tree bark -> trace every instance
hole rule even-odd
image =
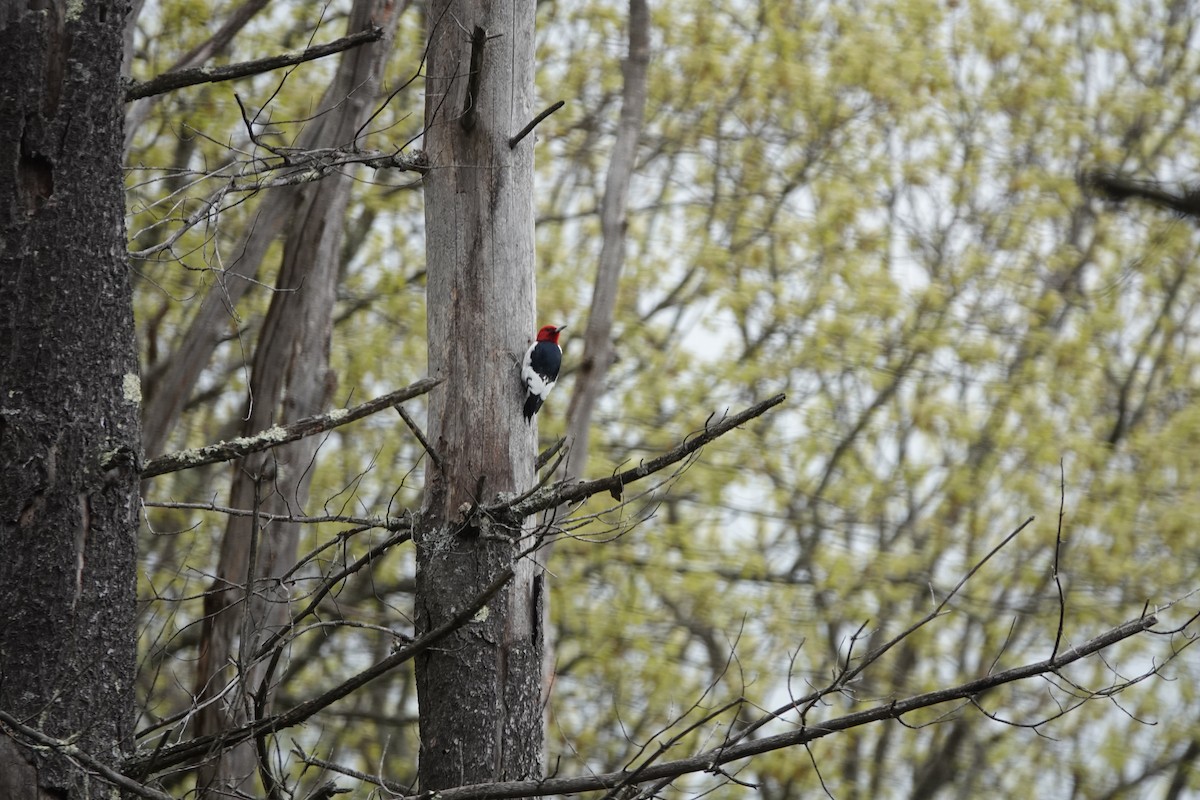
[[[278,283],[263,325],[252,368],[250,403],[244,426],[246,435],[315,414],[327,407],[336,381],[328,366],[345,215],[354,181],[341,174],[321,182],[282,191],[292,207]],[[232,679],[236,686],[220,702],[207,705],[197,713],[197,735],[212,734],[268,713],[273,684],[264,659],[254,657],[262,641],[287,619],[289,589],[277,579],[295,563],[300,525],[292,522],[261,526],[255,517],[231,517],[222,544],[217,580],[205,600],[205,618],[195,694],[200,701],[218,694]],[[397,15],[388,0],[355,0],[349,21],[352,31],[365,27],[372,19],[386,29],[384,41],[346,53],[322,104],[324,145],[333,147],[352,140],[357,129],[374,109],[384,65],[389,54]],[[233,507],[259,509],[269,514],[301,514],[306,503],[319,437],[310,437],[247,458],[236,464],[230,502]],[[250,789],[257,769],[269,789],[272,778],[257,758],[254,743],[247,741],[202,766],[197,780],[202,796],[221,797]]]
[[[123,220],[121,61],[125,2],[6,4],[0,8],[0,104],[5,122],[0,135],[0,337],[0,623],[0,709],[56,739],[69,741],[103,762],[116,764],[131,750],[134,705],[137,482],[140,448],[138,371]],[[31,750],[0,732],[0,795],[13,800],[112,797],[112,787],[50,749]]]
[[[417,531],[417,635],[438,627],[512,565],[516,575],[471,622],[416,662],[421,734],[420,778],[422,790],[542,775],[544,737],[541,704],[543,575],[532,558],[517,558],[524,548],[522,519],[473,517],[471,509],[500,493],[528,489],[533,483],[536,437],[521,413],[523,397],[516,363],[535,331],[533,160],[534,137],[527,137],[514,148],[507,141],[533,117],[535,0],[438,0],[430,6],[425,145],[431,168],[425,179],[429,370],[447,381],[431,393],[429,431],[441,465],[429,464],[421,523]]]

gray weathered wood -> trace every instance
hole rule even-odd
[[[528,136],[512,149],[507,141],[534,116],[534,0],[438,0],[430,5],[425,147],[431,168],[425,179],[428,291],[429,373],[446,381],[431,393],[429,437],[444,467],[429,466],[422,518],[417,531],[417,634],[436,628],[513,563],[522,546],[522,520],[472,518],[469,509],[500,494],[528,489],[534,481],[535,433],[521,415],[522,391],[513,358],[523,352],[535,331],[533,153],[536,137]],[[471,622],[416,661],[421,733],[420,777],[422,790],[541,775],[544,743],[542,713],[542,573],[529,558],[518,560],[514,577]],[[479,72],[471,80],[472,47]]]

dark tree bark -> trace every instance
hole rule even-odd
[[[530,542],[521,540],[523,520],[474,516],[470,510],[500,493],[529,489],[534,479],[535,435],[522,416],[522,392],[515,362],[535,331],[533,160],[533,135],[510,148],[508,140],[533,118],[535,0],[439,0],[430,5],[425,144],[431,168],[425,177],[429,371],[446,382],[431,393],[429,438],[440,457],[440,465],[429,463],[422,519],[417,532],[417,634],[436,628],[513,566],[516,575],[472,621],[416,661],[421,733],[420,781],[422,790],[542,775],[544,737],[541,704],[543,575],[533,559],[516,557]]]
[[[75,3],[60,1],[0,6],[0,195],[0,461],[0,709],[56,739],[66,740],[106,763],[115,764],[131,749],[134,704],[137,478],[140,449],[138,372],[123,223],[121,59],[125,1]],[[14,800],[112,797],[112,787],[51,750],[32,751],[0,732],[0,796]]]

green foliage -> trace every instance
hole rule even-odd
[[[694,4],[655,2],[649,101],[631,204],[628,253],[615,326],[619,353],[593,429],[591,475],[662,453],[717,414],[787,390],[787,406],[722,439],[672,482],[615,510],[597,497],[572,516],[596,518],[555,544],[550,565],[555,679],[548,710],[552,763],[563,775],[617,769],[737,697],[748,705],[688,731],[663,758],[691,755],[769,709],[827,683],[836,669],[923,618],[982,556],[1029,515],[1038,519],[976,575],[940,617],[808,715],[809,723],[1046,657],[1055,643],[1060,608],[1052,570],[1060,501],[1065,501],[1059,561],[1066,606],[1064,648],[1150,608],[1163,607],[1164,628],[1194,612],[1196,519],[1200,512],[1195,226],[1139,207],[1111,208],[1079,191],[1074,176],[1098,164],[1168,180],[1194,181],[1198,52],[1190,20],[1158,3],[882,0]],[[1128,795],[1168,782],[1194,732],[1196,667],[1185,658],[1166,665],[1173,682],[1145,682],[1120,697],[1122,711],[1098,701],[1051,720],[1083,688],[1096,691],[1166,660],[1172,642],[1145,636],[1050,683],[1026,684],[980,698],[990,715],[1043,728],[1009,728],[966,705],[834,736],[804,753],[780,752],[754,760],[737,774],[767,797],[809,796],[825,786],[835,796]],[[619,108],[625,17],[609,3],[557,3],[539,9],[540,103],[569,102],[538,128],[538,318],[584,330],[599,239],[598,208]],[[365,400],[424,374],[421,198],[396,177],[360,170],[333,353],[339,399]],[[130,161],[156,171],[130,173],[131,232],[168,215],[160,201],[175,169],[206,170],[231,159],[229,145],[250,149],[228,84],[181,91],[160,108]],[[343,427],[323,447],[307,513],[394,514],[419,502],[419,447],[394,416]],[[255,197],[181,239],[170,258],[137,266],[147,371],[163,358],[255,218]],[[402,678],[324,719],[332,758],[403,780],[417,756],[411,729],[389,723],[416,713],[410,686]],[[252,291],[230,317],[229,334],[171,445],[181,448],[228,436],[245,401],[244,368],[269,295]],[[142,594],[195,598],[212,568],[219,516],[175,511],[153,515]],[[411,554],[399,548],[329,612],[401,630],[411,609]],[[387,649],[374,632],[337,630],[295,656],[284,699],[316,691]],[[296,68],[276,97],[277,73],[235,86],[250,108],[270,103],[272,120],[301,120],[319,95],[326,66]],[[313,26],[313,9],[296,3],[249,33],[230,60],[260,55]],[[147,653],[156,651],[200,617],[195,599],[167,606],[147,601]],[[419,130],[421,97],[411,88],[390,101],[373,146],[400,145]],[[134,74],[151,75],[201,37],[187,25],[147,42]],[[210,474],[155,481],[150,497],[209,501],[224,482]],[[403,23],[391,85],[411,75],[421,52],[421,22]],[[545,442],[560,432],[572,383],[569,372],[539,418]],[[187,698],[160,678],[146,696],[173,708]],[[581,339],[565,339],[568,369],[581,356]],[[172,668],[187,674],[187,648],[177,645]],[[317,525],[309,546],[346,527]],[[353,540],[338,560],[360,555],[371,542]],[[282,141],[303,124],[276,123]],[[798,724],[795,712],[764,730]],[[710,785],[689,779],[681,794]]]
[[[865,678],[858,704],[877,702],[983,674],[998,656],[1004,665],[1045,657],[1057,628],[1057,593],[1050,576],[1063,464],[1066,492],[1062,562],[1069,642],[1195,590],[1187,525],[1196,491],[1191,403],[1197,372],[1187,343],[1197,286],[1182,276],[1195,251],[1193,226],[1082,197],[1073,178],[1096,163],[1187,180],[1193,115],[1180,20],[1172,25],[1153,5],[1077,11],[1074,6],[878,2],[846,4],[763,3],[757,7],[658,5],[651,92],[619,328],[621,353],[594,446],[596,474],[683,437],[710,413],[786,388],[789,407],[719,443],[671,489],[667,509],[614,545],[559,545],[556,617],[565,643],[585,633],[597,649],[555,684],[558,707],[605,707],[628,726],[627,709],[662,709],[626,740],[586,712],[559,721],[565,751],[597,755],[585,742],[608,742],[616,768],[648,731],[663,730],[688,705],[666,703],[658,669],[672,673],[670,696],[699,697],[709,681],[719,681],[705,708],[740,695],[768,707],[783,700],[786,674],[821,686],[862,620],[876,645],[928,611],[991,546],[1029,514],[1040,519],[967,586],[950,615],[910,643],[912,665],[888,677],[894,654]],[[1045,726],[1062,745],[1039,741],[1036,757],[1017,745],[1030,737],[960,709],[969,724],[947,738],[936,726],[903,733],[867,729],[813,751],[834,796],[907,794],[937,760],[987,766],[983,778],[949,769],[957,793],[1024,785],[1050,773],[1088,797],[1118,787],[1126,774],[1151,767],[1136,750],[1101,758],[1071,742],[1096,725],[1136,738],[1141,723],[1096,704]],[[650,639],[648,653],[601,655],[615,625],[632,644],[653,627],[623,599],[598,601],[596,558],[615,584],[635,582],[639,608],[663,607],[653,621],[689,632],[691,649],[667,635]],[[739,777],[803,794],[820,788],[808,759],[782,753],[747,767]],[[1025,723],[1051,716],[1036,687],[1014,690],[996,713]],[[1124,698],[1163,734],[1165,685]],[[542,258],[556,242],[588,236],[587,219],[543,225]],[[1174,43],[1157,72],[1142,62],[1138,36]],[[735,662],[728,671],[691,654],[715,639]],[[724,735],[707,727],[671,752],[682,754]],[[1079,680],[1094,689],[1116,679],[1098,662]],[[591,136],[587,107],[561,138]],[[557,162],[547,166],[548,182],[571,185]],[[1191,726],[1182,718],[1169,736],[1187,742]],[[1126,70],[1098,70],[1127,56]],[[633,565],[613,549],[640,551]]]

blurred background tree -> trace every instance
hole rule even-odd
[[[670,740],[670,759],[717,745],[758,714],[829,682],[835,670],[927,615],[983,555],[1031,514],[1039,518],[978,573],[935,620],[808,716],[842,714],[1049,656],[1061,631],[1065,648],[1153,607],[1168,630],[1195,613],[1198,417],[1196,232],[1194,224],[1138,205],[1120,209],[1080,188],[1075,175],[1100,168],[1156,180],[1185,181],[1196,173],[1200,12],[1192,2],[787,1],[691,3],[650,4],[644,100],[617,246],[624,259],[608,337],[613,357],[595,397],[586,462],[566,461],[571,474],[601,476],[656,456],[721,412],[786,390],[788,405],[707,449],[687,470],[651,494],[569,508],[553,521],[565,531],[548,563],[552,638],[547,709],[550,774],[607,773]],[[370,153],[414,152],[422,130],[423,5],[396,3],[374,13],[391,53],[379,86],[346,78],[348,54],[230,83],[202,84],[130,106],[126,161],[149,456],[240,435],[252,401],[269,403],[253,377],[276,304],[298,284],[286,265],[304,226],[299,208],[338,192],[323,222],[338,229],[314,263],[334,268],[328,361],[302,359],[329,406],[353,405],[425,376],[424,231],[419,172],[337,163],[313,189],[232,190],[289,173],[252,174],[254,158],[349,145]],[[669,792],[733,796],[752,783],[764,798],[977,796],[1180,797],[1197,787],[1199,665],[1190,653],[1166,663],[1183,641],[1141,638],[1052,678],[983,695],[979,705],[937,709],[730,766],[730,773],[687,778]],[[614,230],[601,221],[627,90],[630,15],[624,5],[543,2],[538,10],[539,104],[567,103],[536,129],[538,320],[587,331],[596,266]],[[226,505],[236,473],[213,466],[160,477],[144,485],[140,746],[176,740],[191,722],[205,627],[226,574],[227,515],[191,506]],[[378,415],[329,433],[293,462],[308,488],[277,484],[278,515],[329,520],[294,527],[304,568],[275,573],[279,601],[306,602],[306,590],[389,540],[388,517],[419,506],[424,448],[394,416]],[[356,32],[360,4],[143,2],[132,19],[127,65],[136,80],[159,75],[193,50],[202,64],[240,62]],[[274,672],[274,702],[286,708],[386,655],[412,626],[414,556],[410,547],[392,547],[330,592]],[[410,783],[417,774],[413,676],[404,672],[357,692],[289,734],[311,763],[303,782],[319,784],[317,758]],[[583,342],[565,338],[567,373],[539,418],[544,446],[561,434]],[[1160,665],[1167,678],[1057,717],[1084,696]],[[295,781],[304,763],[277,740],[273,763]],[[712,710],[739,699],[741,711],[698,723]],[[792,728],[795,713],[748,735]]]

